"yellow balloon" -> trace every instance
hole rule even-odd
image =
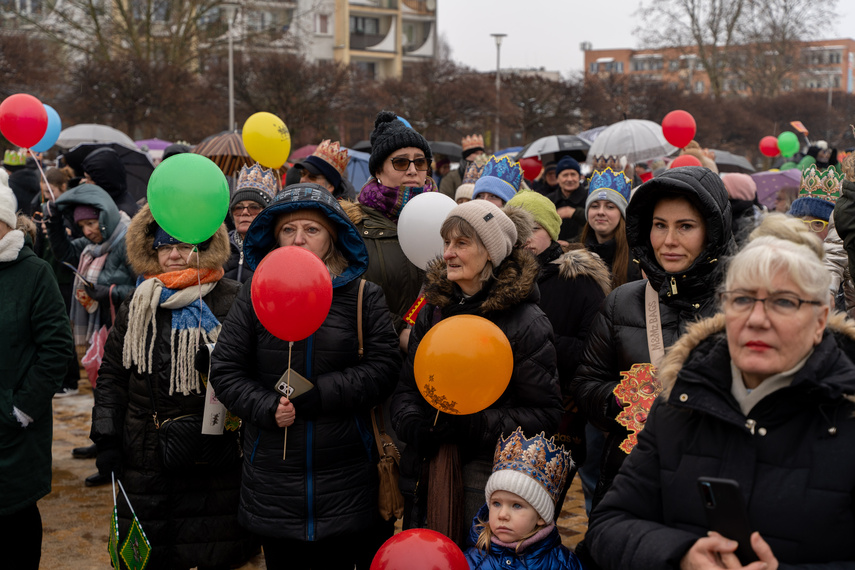
[[[242,138],[245,147],[251,158],[263,166],[269,168],[278,169],[284,164],[290,154],[291,144],[291,138],[287,127],[283,121],[275,115],[267,112],[259,112],[250,116],[243,125]]]
[[[509,384],[513,369],[513,355],[510,343],[500,328],[485,318],[472,315],[458,315],[443,320],[432,327],[420,342],[414,361],[414,374],[418,389],[428,403],[436,409],[449,414],[462,415],[476,413],[490,406],[503,394]]]

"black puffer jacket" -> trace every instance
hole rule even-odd
[[[244,259],[244,255],[242,249],[242,241],[239,246],[236,237],[236,230],[229,231],[230,253],[230,257],[223,267],[225,273],[225,277],[243,283],[249,280],[253,273]]]
[[[252,278],[244,287],[228,317],[213,354],[212,378],[219,400],[244,420],[244,461],[239,523],[259,535],[306,541],[315,541],[364,531],[377,512],[377,459],[369,411],[392,392],[401,365],[398,344],[380,286],[366,282],[363,303],[364,358],[358,358],[357,323],[357,298],[359,278],[367,266],[367,255],[361,237],[333,197],[315,184],[292,185],[255,219],[246,236],[245,258],[253,270],[274,245],[273,227],[279,214],[309,207],[320,209],[338,229],[337,246],[350,263],[346,271],[333,280],[333,300],[328,316],[321,326],[309,339],[294,343],[290,367],[311,381],[319,399],[312,413],[295,397],[296,422],[287,429],[287,454],[282,459],[286,430],[277,426],[274,415],[280,396],[273,388],[288,366],[288,343],[271,335],[260,323],[251,303]],[[305,188],[308,193],[295,195]]]
[[[152,547],[150,566],[158,568],[181,568],[243,563],[254,551],[254,542],[237,524],[240,477],[239,466],[214,472],[202,471],[186,474],[173,474],[163,471],[157,433],[153,420],[149,384],[154,387],[159,420],[203,412],[205,394],[169,394],[171,359],[171,335],[172,311],[161,307],[156,310],[155,346],[152,352],[152,373],[141,374],[136,364],[127,369],[123,364],[123,349],[129,321],[129,305],[132,295],[120,308],[106,343],[95,396],[90,437],[99,447],[99,463],[115,450],[119,452],[121,480]],[[147,229],[154,221],[147,205],[132,222],[127,235],[128,252],[135,269],[147,274],[158,265],[152,245],[154,237]],[[203,299],[219,322],[224,321],[240,286],[232,280],[221,280]],[[226,231],[222,226],[207,250],[200,252],[202,267],[219,268],[228,252]],[[119,500],[119,532],[122,539],[126,537],[132,520],[126,502]]]
[[[114,201],[117,207],[132,217],[140,210],[140,206],[136,203],[127,188],[127,173],[124,164],[116,151],[108,147],[101,147],[88,154],[81,164],[85,173],[89,175],[93,182],[104,189]]]
[[[690,322],[714,314],[717,310],[715,292],[723,276],[723,259],[734,248],[731,230],[731,214],[726,190],[719,176],[704,167],[684,167],[673,169],[641,185],[632,199],[627,211],[627,235],[634,256],[658,293],[663,343],[666,348],[676,341]],[[594,498],[594,506],[602,498],[626,456],[618,447],[629,433],[615,419],[621,410],[612,392],[621,379],[620,372],[629,370],[633,364],[650,362],[647,338],[645,308],[645,290],[648,280],[639,280],[619,286],[606,298],[600,314],[594,321],[582,359],[572,384],[572,391],[577,403],[590,422],[600,429],[609,432],[601,461],[600,479]],[[654,207],[662,191],[689,195],[700,208],[706,223],[707,242],[704,250],[686,271],[675,274],[665,272],[656,260],[649,238]]]
[[[781,568],[810,568],[839,569],[855,567],[855,456],[851,451],[855,442],[855,407],[851,398],[855,391],[855,365],[851,362],[855,326],[840,315],[832,317],[823,338],[790,385],[766,396],[745,416],[731,393],[732,377],[723,314],[692,326],[665,360],[660,377],[667,391],[656,400],[637,444],[597,510],[585,539],[596,561],[605,569],[679,567],[680,560],[695,541],[707,534],[706,518],[697,487],[698,476],[736,479],[746,500],[749,523],[767,541]]]
[[[438,320],[460,314],[474,314],[490,320],[504,332],[513,348],[514,366],[510,383],[498,400],[483,411],[473,414],[467,424],[467,433],[456,434],[463,450],[461,461],[479,460],[491,463],[497,439],[501,435],[507,436],[520,425],[525,433],[555,433],[562,411],[552,327],[548,319],[537,305],[540,297],[536,282],[539,271],[537,260],[528,252],[516,249],[495,270],[496,278],[488,283],[482,291],[468,299],[464,299],[458,286],[447,279],[446,262],[438,260],[428,267],[425,291],[428,303],[420,312],[410,337],[408,358],[401,373],[401,378],[392,400],[392,424],[397,433],[408,445],[403,454],[401,466],[401,490],[410,494],[420,474],[422,459],[404,425],[435,418],[437,411],[427,403],[417,388],[414,372],[414,359],[422,338]],[[470,518],[462,523],[467,524],[474,513],[468,513]],[[439,318],[434,317],[438,307]]]

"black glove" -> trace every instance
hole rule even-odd
[[[297,418],[310,419],[315,419],[322,411],[321,397],[317,388],[312,388],[306,392],[289,400],[294,406]]]
[[[194,359],[194,367],[200,374],[207,375],[209,370],[210,360],[210,352],[206,346],[202,346],[196,353]]]
[[[121,474],[121,463],[122,457],[121,450],[113,447],[105,449],[99,447],[96,459],[96,464],[99,474],[106,476],[112,472],[116,473],[117,476]]]
[[[456,441],[457,431],[453,423],[442,417],[447,415],[443,414],[434,426],[435,414],[431,414],[427,417],[413,418],[401,425],[398,435],[422,457],[431,457],[435,455],[442,443],[452,443]]]
[[[109,302],[110,286],[98,284],[84,286],[86,293],[94,300],[100,303],[105,303]]]

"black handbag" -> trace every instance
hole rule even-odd
[[[203,414],[189,414],[172,418],[159,422],[154,394],[150,378],[146,375],[152,406],[152,415],[158,436],[158,444],[162,466],[166,472],[178,472],[201,468],[208,470],[228,468],[236,465],[241,460],[241,451],[238,431],[225,430],[221,435],[210,435],[202,433]]]

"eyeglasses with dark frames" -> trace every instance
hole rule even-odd
[[[396,157],[390,159],[394,170],[399,171],[404,171],[408,170],[411,163],[414,165],[417,171],[424,171],[428,170],[429,161],[425,157],[421,157],[411,160],[405,157]]]
[[[805,304],[821,306],[823,302],[812,300],[805,300],[792,293],[785,292],[773,293],[764,298],[754,297],[742,291],[728,291],[720,293],[720,298],[726,312],[741,314],[751,311],[757,302],[761,302],[764,306],[766,312],[785,316],[795,314]]]
[[[261,212],[263,208],[258,204],[252,203],[254,204],[241,206],[242,205],[235,205],[231,211],[234,216],[240,213],[245,210],[252,215],[256,215]]]

